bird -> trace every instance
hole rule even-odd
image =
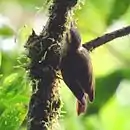
[[[88,102],[93,102],[95,95],[95,82],[93,73],[93,69],[91,59],[88,50],[82,46],[81,39],[81,37],[76,27],[75,28],[73,24],[71,24],[71,26],[67,33],[66,34],[65,43],[63,47],[64,48],[63,55],[61,61],[61,66],[60,64],[61,72],[62,76],[65,83],[69,88],[77,99],[77,115],[79,115],[86,112],[87,108]]]

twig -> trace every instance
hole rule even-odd
[[[88,50],[91,51],[104,44],[117,38],[125,36],[129,34],[130,34],[130,26],[126,26],[128,27],[125,27],[121,29],[114,31],[110,33],[108,33],[100,37],[97,37],[97,38],[85,43],[85,44],[82,45]]]

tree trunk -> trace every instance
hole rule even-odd
[[[29,36],[29,37],[25,47],[28,53],[27,57],[28,56],[30,60],[30,62],[27,70],[32,84],[32,94],[29,105],[28,116],[28,122],[27,129],[30,130],[54,130],[58,121],[60,113],[61,106],[61,102],[59,92],[59,86],[58,88],[59,81],[57,73],[58,73],[59,69],[60,60],[62,56],[61,53],[61,45],[62,41],[64,38],[64,33],[66,30],[67,17],[69,12],[72,8],[77,2],[76,0],[53,0],[53,4],[50,6],[49,10],[50,16],[49,14],[49,19],[41,34],[38,37],[33,30],[32,35]]]

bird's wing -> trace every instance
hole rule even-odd
[[[77,53],[81,53],[81,55],[76,55],[79,56],[77,59],[79,58],[79,61],[78,61],[80,64],[78,69],[76,73],[77,73],[77,78],[78,78],[77,80],[79,81],[80,85],[85,92],[86,94],[87,92],[90,101],[92,102],[94,98],[95,94],[95,87],[93,74],[93,70],[91,61],[88,51],[84,48],[82,48],[82,49],[77,52]]]
[[[61,68],[62,76],[64,81],[69,88],[75,96],[79,101],[81,104],[82,99],[84,95],[84,92],[77,81],[76,82],[76,78],[74,76],[73,64],[70,63],[73,63],[69,60],[71,59],[70,56],[68,58],[64,58],[63,62],[62,60]]]
[[[79,85],[75,79],[73,79],[73,77],[71,75],[70,76],[67,71],[62,71],[61,69],[62,73],[62,76],[64,80],[64,81],[69,88],[77,99],[78,99],[81,104],[81,102],[84,95],[84,92]],[[69,79],[68,77],[69,76]]]

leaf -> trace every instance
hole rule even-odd
[[[1,27],[0,30],[0,35],[4,37],[9,37],[15,34],[14,33],[14,32],[9,26],[5,25]]]
[[[88,2],[91,2],[93,5],[94,6],[97,8],[99,15],[100,13],[103,17],[107,18],[107,17],[111,10],[111,8],[113,4],[114,0],[92,0]],[[88,1],[86,1],[86,5],[88,6],[90,5],[87,5]],[[87,7],[86,6],[86,8],[87,8]]]
[[[18,39],[18,43],[23,45],[24,44],[25,44],[29,36],[32,32],[32,27],[25,25],[27,26],[24,26],[19,30],[17,38]]]
[[[99,113],[99,116],[102,122],[102,125],[103,123],[105,127],[104,129],[108,128],[106,129],[109,130],[129,130],[130,128],[129,122],[130,122],[129,114],[130,112],[130,105],[126,104],[128,105],[125,105],[121,103],[120,102],[116,97],[117,96],[112,96],[114,97],[110,100],[104,105]],[[130,85],[126,86],[129,87],[129,86]],[[127,100],[129,100],[128,98]]]
[[[0,67],[1,67],[2,55],[0,51]]]
[[[130,1],[128,0],[115,0],[115,1],[112,8],[107,20],[107,25],[113,24],[111,23],[116,20],[117,20],[123,15],[124,15],[130,6]]]
[[[31,9],[35,10],[33,9],[36,7],[42,7],[42,5],[44,10],[48,4],[52,2],[52,0],[44,0],[44,2],[40,0],[18,0],[20,4],[24,5],[24,8]]]
[[[12,105],[17,103],[28,104],[29,100],[29,97],[28,97],[24,95],[19,95],[19,94],[15,96],[7,102],[11,103],[9,104],[13,104]]]
[[[0,117],[1,115],[5,110],[7,108],[7,104],[5,100],[6,99],[0,99]]]
[[[19,64],[17,60],[16,60],[19,56],[20,55],[22,54],[20,52],[19,55],[16,51],[6,52],[2,51],[2,62],[0,70],[2,72],[3,76],[4,77],[8,76],[13,73],[16,72],[18,73],[22,71],[22,69],[21,68],[17,68],[15,67],[20,65]]]
[[[24,94],[25,94],[29,91],[27,91],[28,89],[27,85],[28,85],[26,80],[24,76],[26,76],[22,73],[13,73],[11,74],[5,78],[2,84],[2,85],[0,93],[0,98],[5,98],[5,96],[7,100],[11,100],[10,99],[15,97],[15,96],[19,94],[19,95]]]
[[[11,106],[4,111],[0,117],[0,130],[18,130],[25,118],[26,114],[27,110],[26,112],[25,106],[24,106],[21,104],[17,104],[12,106]]]
[[[110,74],[106,76],[102,77],[96,78],[96,92],[95,99],[94,103],[90,104],[89,109],[88,107],[87,115],[89,114],[93,114],[98,112],[103,105],[113,96],[117,88],[121,81],[121,80],[126,79],[130,80],[130,69],[119,69],[121,70],[117,70]]]

